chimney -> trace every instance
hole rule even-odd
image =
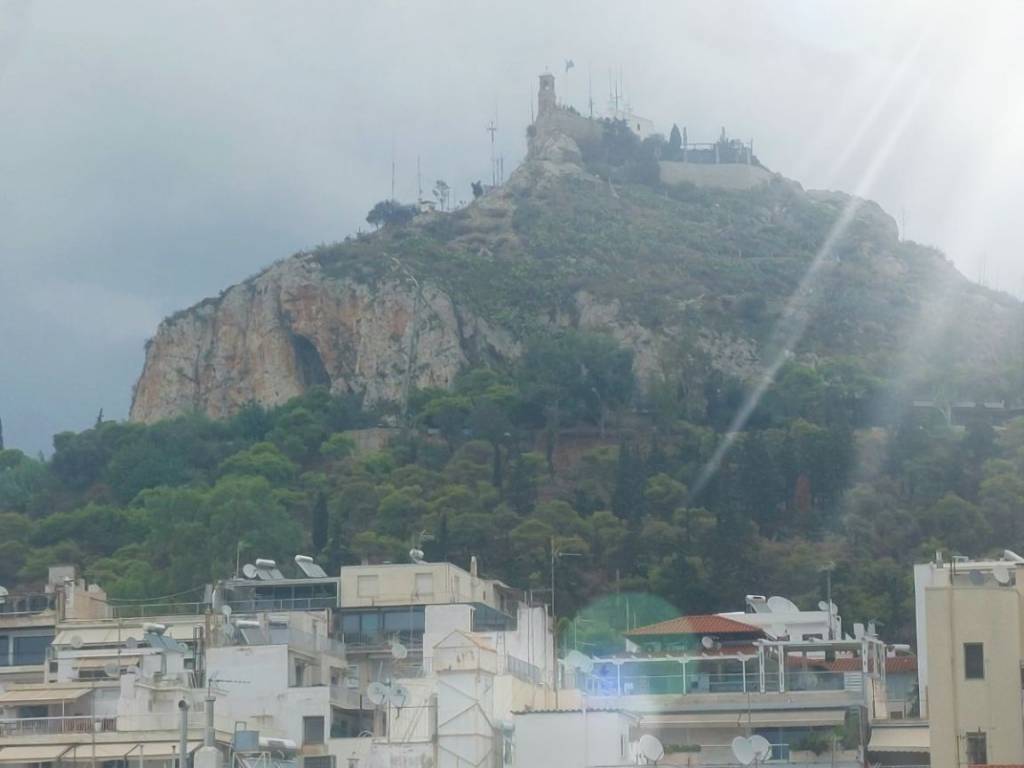
[[[478,577],[478,560],[476,555],[472,555],[470,562],[470,575],[473,577]]]

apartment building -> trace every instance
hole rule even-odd
[[[999,560],[970,560],[958,556],[948,563],[939,556],[932,562],[915,566],[915,601],[919,655],[919,677],[920,711],[927,716],[930,734],[931,765],[937,768],[958,768],[963,765],[1024,764],[1024,711],[1021,682],[1024,665],[1024,578],[1020,578],[1024,559],[1007,550]]]

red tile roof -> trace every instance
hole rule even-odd
[[[627,637],[657,636],[698,634],[703,635],[730,635],[753,634],[759,637],[763,637],[764,633],[761,628],[731,619],[716,615],[693,615],[679,617],[670,620],[634,629],[626,633]]]

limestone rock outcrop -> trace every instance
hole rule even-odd
[[[368,404],[399,400],[407,379],[411,387],[447,386],[467,362],[515,355],[516,345],[509,336],[455,305],[445,292],[425,282],[418,288],[399,274],[374,283],[328,277],[314,258],[296,256],[277,264],[252,279],[165,320],[147,346],[144,369],[136,385],[130,415],[133,421],[151,422],[197,410],[216,418],[229,416],[250,400],[267,406],[282,403],[314,386],[328,386],[333,393],[360,393]]]

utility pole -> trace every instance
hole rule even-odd
[[[583,557],[581,553],[564,552],[557,550],[555,539],[552,535],[550,539],[550,578],[551,600],[551,609],[556,641],[557,641],[557,628],[556,595],[555,591],[556,585],[556,561],[561,558],[566,557]]]
[[[833,640],[833,607],[831,593],[831,576],[836,566],[834,562],[829,561],[818,569],[826,574],[826,594],[827,616],[827,640]]]

